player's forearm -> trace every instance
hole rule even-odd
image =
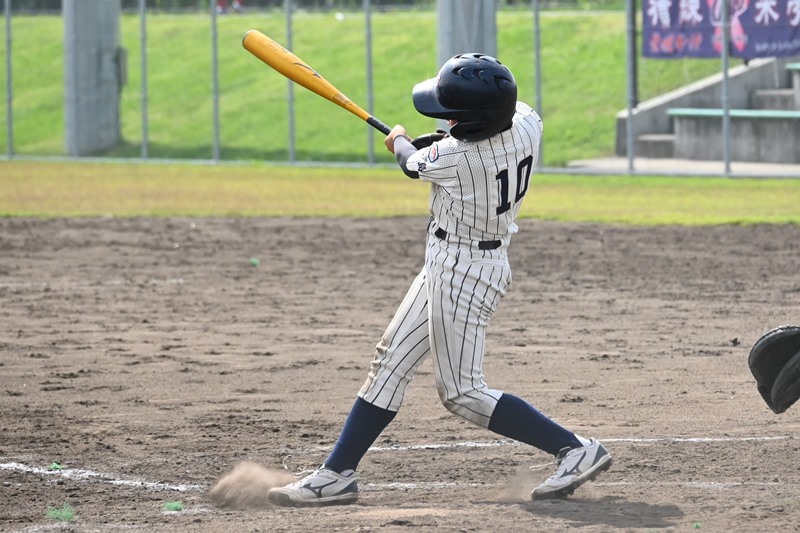
[[[403,172],[409,177],[413,179],[419,179],[419,173],[415,171],[410,171],[407,167],[407,161],[417,150],[411,143],[409,138],[406,136],[399,136],[394,139],[394,152],[399,165]]]

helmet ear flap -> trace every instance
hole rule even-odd
[[[480,123],[470,122],[458,122],[450,128],[450,135],[456,138],[456,139],[465,140],[481,130]]]
[[[450,135],[457,139],[470,142],[483,140],[495,134],[487,135],[487,128],[485,122],[471,121],[473,122],[458,122],[450,128]],[[503,131],[507,127],[503,127],[500,131]],[[512,122],[509,120],[508,125]]]

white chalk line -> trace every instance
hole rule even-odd
[[[56,470],[28,465],[17,462],[0,463],[0,471],[15,471],[47,477],[59,477],[81,481],[106,483],[111,485],[162,491],[184,492],[208,490],[208,485],[188,484],[177,484],[122,477],[112,474],[83,469],[64,468]],[[794,436],[785,436],[743,437],[673,437],[651,438],[605,438],[602,442],[643,443],[709,443],[732,442],[759,442],[798,439]],[[638,481],[630,482],[596,483],[607,486],[664,486],[669,485],[715,489],[726,489],[751,486],[766,487],[788,485],[783,482],[720,482],[706,481],[672,482],[656,481],[652,482]],[[379,446],[370,448],[371,452],[391,452],[461,448],[483,448],[521,445],[514,441],[494,441],[492,442],[461,442],[441,444],[423,444],[403,446]],[[452,488],[487,487],[492,485],[474,483],[470,484],[454,482],[419,482],[417,483],[368,483],[361,486],[365,490],[441,490]],[[324,450],[321,447],[307,452]]]
[[[10,470],[46,476],[58,476],[81,481],[97,481],[113,485],[162,491],[186,492],[207,490],[209,486],[192,484],[172,484],[134,479],[119,478],[110,474],[81,469],[72,469],[52,470],[13,462],[11,463],[0,463],[0,470]],[[594,482],[599,486],[680,486],[690,488],[724,490],[742,487],[771,487],[788,485],[784,482],[724,482],[702,481],[647,481],[623,482]],[[505,484],[470,483],[454,482],[390,482],[388,483],[366,483],[361,486],[362,491],[387,491],[398,490],[402,491],[421,490],[435,491],[481,487],[486,488],[500,487]],[[208,512],[204,507],[179,511],[164,511],[164,514],[197,513]]]
[[[59,477],[84,481],[96,481],[113,485],[129,487],[139,487],[151,490],[185,492],[205,489],[205,486],[189,484],[173,484],[129,478],[122,478],[111,474],[82,469],[76,469],[66,468],[57,470],[27,465],[15,462],[0,463],[0,470],[15,471],[49,477]]]
[[[19,282],[4,282],[0,283],[0,288],[11,289],[27,288],[90,289],[95,288],[99,285],[104,286],[109,286],[143,284],[157,285],[162,284],[184,284],[188,282],[182,278],[170,278],[158,279],[154,278],[152,279],[139,280],[131,279],[111,279],[95,283],[89,283],[74,281],[65,281],[61,280],[53,281],[45,281],[37,282],[33,281]]]
[[[593,482],[594,485],[599,486],[613,487],[618,486],[627,486],[638,487],[649,486],[660,487],[664,486],[681,487],[701,489],[724,490],[733,489],[741,487],[756,487],[760,488],[769,487],[776,487],[796,485],[799,483],[785,482],[725,482],[703,481],[647,481],[625,482]]]
[[[713,443],[736,442],[761,442],[798,439],[800,436],[785,436],[767,436],[759,437],[755,436],[735,437],[665,437],[643,438],[607,438],[599,439],[604,443],[630,443],[635,444],[640,443],[644,444],[661,443]],[[486,448],[510,446],[526,446],[518,442],[507,440],[484,442],[465,442],[430,444],[404,445],[372,446],[369,451],[380,452],[428,450],[467,448]],[[307,451],[322,451],[329,448],[315,448]]]
[[[789,486],[797,485],[799,483],[785,482],[739,482],[693,481],[648,481],[641,480],[633,482],[611,482],[595,481],[592,485],[602,487],[680,487],[692,489],[717,490],[722,491],[748,487],[763,488]],[[396,482],[394,483],[370,483],[362,484],[360,488],[363,491],[378,491],[399,490],[403,491],[420,490],[436,491],[440,490],[473,488],[496,489],[508,487],[509,483],[470,483],[448,482],[427,482],[405,483]]]
[[[126,531],[139,531],[141,530],[148,531],[152,530],[152,525],[147,524],[143,525],[133,524],[109,523],[91,523],[91,531],[95,533],[102,531],[109,531],[113,532]],[[13,533],[38,533],[54,531],[63,533],[73,531],[71,527],[63,523],[54,523],[52,524],[32,525],[21,529],[13,530]],[[87,522],[82,521],[85,526]]]

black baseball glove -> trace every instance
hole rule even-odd
[[[776,328],[766,333],[755,343],[750,352],[748,361],[750,369],[757,382],[758,390],[770,408],[777,414],[783,413],[800,398],[800,326],[792,325],[785,325]]]
[[[418,150],[425,148],[431,145],[435,142],[442,140],[446,135],[447,137],[447,132],[441,129],[437,129],[435,132],[422,135],[415,138],[410,143]]]

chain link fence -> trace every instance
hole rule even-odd
[[[352,99],[387,124],[402,123],[412,132],[431,131],[437,124],[413,112],[410,95],[411,85],[436,73],[436,0],[122,0],[120,22],[120,140],[113,148],[89,155],[93,157],[136,160],[267,161],[312,164],[392,164],[392,158],[382,147],[382,136],[317,96],[297,87],[244,52],[239,42],[248,29],[257,28],[296,53]],[[539,109],[546,123],[542,171],[570,172],[569,161],[591,157],[611,157],[625,145],[628,161],[622,172],[636,173],[633,131],[619,130],[617,112],[635,109],[641,100],[719,72],[720,61],[644,61],[636,55],[636,13],[630,14],[632,0],[497,1],[498,57],[513,58],[521,98]],[[0,111],[1,139],[7,158],[64,158],[66,154],[64,98],[64,29],[61,0],[4,0],[4,109]],[[541,56],[542,40],[558,43],[566,31],[587,33],[579,44]],[[615,64],[601,65],[607,93],[601,92],[594,62],[597,47],[613,47]],[[619,26],[618,37],[612,42],[596,38],[591,29],[610,25]],[[550,95],[574,92],[573,109],[555,108]],[[588,21],[582,25],[565,25],[564,16]],[[549,80],[564,77],[568,85],[554,86]],[[731,174],[722,165],[714,174]],[[616,104],[608,110],[608,93]],[[595,109],[607,109],[598,117]]]
[[[543,8],[578,9],[623,9],[624,0],[542,0],[540,3]],[[145,0],[144,7],[148,10],[156,10],[164,12],[205,11],[209,4],[207,0]],[[294,9],[319,10],[346,9],[361,9],[364,0],[293,0]],[[25,13],[60,13],[63,6],[62,0],[13,0],[14,12]],[[436,0],[375,0],[372,4],[377,8],[389,8],[430,7]],[[284,0],[240,0],[239,4],[244,8],[261,10],[268,9],[283,9]],[[498,8],[526,6],[530,4],[530,0],[497,0]],[[140,7],[140,0],[121,0],[122,10],[138,11]],[[231,6],[235,0],[216,0],[216,4],[222,6]]]

